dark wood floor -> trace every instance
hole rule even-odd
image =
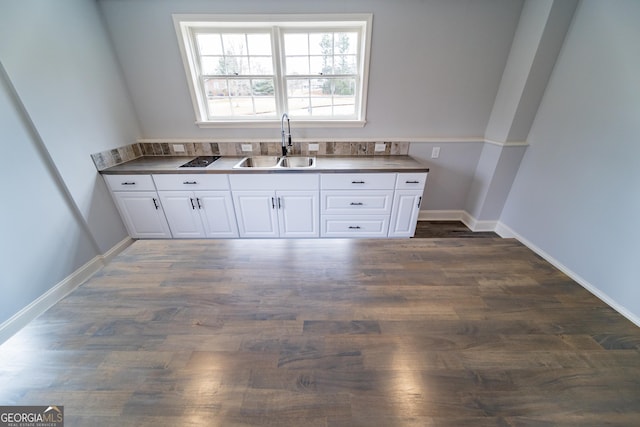
[[[418,221],[414,238],[442,238],[463,237],[467,238],[490,237],[499,237],[495,232],[473,232],[460,221]]]
[[[638,425],[640,421],[640,329],[513,239],[493,238],[385,240],[265,240],[137,241],[102,271],[0,347],[0,404],[64,405],[67,426],[443,426]]]

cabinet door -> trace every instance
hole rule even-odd
[[[390,227],[388,237],[411,237],[414,235],[420,208],[422,193],[421,191],[403,190],[396,190],[393,204]]]
[[[182,191],[161,191],[159,193],[168,223],[174,238],[199,238],[204,237],[204,233],[201,220],[198,206],[197,206],[195,197],[192,192]]]
[[[278,220],[277,216],[275,191],[233,191],[233,197],[240,237],[255,238],[279,238]]]
[[[200,209],[200,216],[204,230],[205,237],[214,238],[231,238],[238,237],[238,231],[232,199],[229,191],[198,191],[194,193],[196,200],[196,204]]]
[[[319,197],[318,192],[300,191],[286,191],[282,190],[276,192],[276,206],[278,209],[278,213],[280,236],[288,238],[296,238],[319,237]]]
[[[168,225],[157,193],[153,192],[114,192],[113,195],[126,226],[131,237],[138,238],[171,238],[171,233]]]

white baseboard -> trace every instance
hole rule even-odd
[[[463,210],[420,210],[418,218],[419,220],[428,221],[452,221],[461,220],[464,212]]]
[[[636,316],[625,307],[621,305],[611,297],[570,269],[562,263],[530,241],[517,233],[505,224],[499,221],[494,231],[503,238],[514,238],[543,258],[548,262],[568,276],[598,298],[639,327],[640,327],[640,317]]]
[[[465,211],[463,216],[461,220],[468,228],[475,232],[494,231],[497,225],[497,221],[478,220]]]
[[[130,237],[126,237],[102,255],[102,259],[105,265],[111,262],[112,259],[132,244],[135,240]]]
[[[475,232],[490,231],[494,231],[497,225],[498,221],[481,221],[476,219],[467,212],[463,210],[426,210],[424,211],[420,211],[418,220],[426,221],[461,221],[471,230]]]
[[[115,257],[119,253],[133,243],[133,239],[127,237],[117,244],[103,255],[98,255],[76,270],[64,279],[55,285],[39,297],[0,325],[0,345],[7,340],[30,322],[43,313],[83,283],[92,276]]]

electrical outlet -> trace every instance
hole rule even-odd
[[[375,146],[374,151],[377,152],[384,152],[386,149],[386,144],[384,143],[375,143]]]
[[[319,144],[317,143],[311,143],[309,144],[308,145],[308,150],[311,151],[319,151]]]
[[[185,152],[185,148],[183,144],[173,144],[173,150],[176,154],[177,153]]]
[[[435,159],[439,157],[440,151],[440,147],[433,147],[432,151],[431,158]]]
[[[252,145],[250,144],[241,144],[241,150],[244,152],[251,152],[252,150]]]

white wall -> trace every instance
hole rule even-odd
[[[146,138],[235,137],[260,138],[278,138],[275,129],[201,129],[194,125],[195,116],[188,92],[185,73],[180,57],[177,38],[172,23],[172,13],[318,13],[373,12],[373,32],[367,125],[357,129],[295,129],[296,137],[369,137],[373,138],[406,137],[483,137],[522,6],[522,1],[506,0],[406,0],[395,2],[384,0],[282,0],[277,2],[256,0],[212,1],[183,0],[98,0],[120,61]]]
[[[8,319],[85,263],[97,255],[97,249],[72,202],[58,181],[55,170],[19,102],[13,93],[10,83],[0,67],[0,140],[7,155],[0,170],[0,194],[3,202],[0,211],[0,287],[2,295],[0,302],[0,325]]]
[[[638,244],[640,237],[638,222],[640,214],[640,89],[640,3],[636,0],[619,0],[613,1],[581,0],[528,138],[530,145],[525,155],[502,214],[501,222],[577,276],[598,294],[640,324],[640,268]]]
[[[0,100],[0,138],[4,161],[0,173],[2,203],[0,224],[2,228],[0,240],[0,324],[77,271],[88,261],[105,252],[126,237],[126,232],[104,183],[91,161],[90,154],[134,142],[140,134],[134,111],[96,4],[93,0],[5,0],[0,3],[0,62],[2,66]]]
[[[126,232],[104,184],[90,158],[90,154],[135,142],[140,133],[135,113],[96,4],[91,0],[10,0],[0,3],[0,58],[8,75],[74,200],[88,223],[101,250],[106,251],[126,236]]]
[[[411,143],[409,152],[411,156],[429,165],[430,170],[424,192],[421,210],[426,211],[455,211],[454,216],[465,207],[465,201],[470,188],[474,180],[474,172],[484,146],[483,142],[451,141],[445,142],[435,142]],[[440,153],[438,159],[432,159],[431,154],[434,147],[440,147]],[[431,216],[439,213],[431,212]],[[442,213],[447,217],[446,212]]]

